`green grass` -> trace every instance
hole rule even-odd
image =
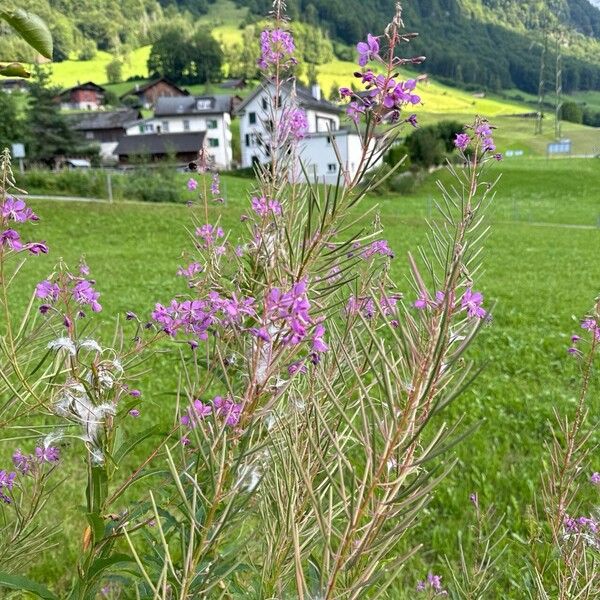
[[[481,427],[456,449],[457,469],[438,489],[410,542],[423,544],[423,551],[411,563],[402,580],[403,588],[411,591],[430,566],[440,572],[442,555],[457,559],[455,534],[466,527],[469,493],[477,491],[483,506],[495,505],[498,513],[504,513],[511,532],[510,556],[513,564],[503,575],[518,582],[525,549],[515,537],[524,534],[525,512],[540,484],[540,472],[547,457],[543,446],[550,438],[552,409],[572,410],[577,387],[577,363],[566,355],[570,334],[578,328],[577,319],[590,308],[600,282],[600,161],[524,159],[504,162],[493,167],[501,177],[490,213],[492,229],[486,244],[484,271],[475,286],[485,292],[487,307],[495,303],[493,324],[483,331],[471,354],[485,369],[471,389],[452,406],[446,416],[450,421],[464,416],[464,426],[479,423]],[[38,233],[49,242],[53,254],[28,261],[16,290],[23,294],[48,273],[59,256],[73,264],[84,251],[105,305],[100,333],[110,335],[116,314],[130,309],[147,316],[156,301],[166,302],[176,293],[185,293],[185,287],[174,275],[187,241],[188,208],[178,205],[116,203],[112,205],[38,201],[31,203],[41,218]],[[415,194],[404,197],[387,195],[366,202],[377,202],[386,234],[396,256],[391,273],[401,289],[408,291],[406,252],[425,240],[427,218],[433,216],[437,176],[448,182],[445,171],[430,176]],[[129,425],[139,431],[155,422],[168,423],[173,417],[174,356],[157,358],[151,375],[139,383],[144,392],[141,419]],[[34,576],[53,584],[63,582],[77,557],[84,516],[66,520],[60,555],[47,556],[31,570]],[[228,199],[223,211],[223,225],[237,238],[240,214],[247,205],[246,192],[253,182],[224,175],[222,187]],[[80,448],[65,449],[68,496],[82,505],[85,481],[81,480]],[[48,510],[51,523],[65,514],[64,505],[57,500]],[[521,599],[523,595],[513,586],[512,591],[497,597]],[[599,412],[598,394],[593,395],[592,417]]]
[[[63,87],[71,87],[79,82],[92,81],[98,84],[107,83],[106,66],[114,59],[113,55],[103,51],[98,51],[95,57],[89,61],[69,60],[52,64],[52,73],[51,82],[55,85]],[[150,46],[143,46],[132,51],[124,62],[123,75],[124,80],[132,76],[148,77],[147,62],[150,52]]]

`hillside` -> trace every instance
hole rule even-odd
[[[558,31],[563,38],[564,91],[596,89],[600,84],[600,11],[585,0],[425,0],[405,3],[404,18],[407,28],[420,34],[407,52],[426,55],[428,59],[424,70],[462,84],[479,84],[491,89],[514,87],[531,92],[537,92],[539,77],[539,60],[545,31],[549,35],[550,59],[546,62],[551,68],[555,62],[555,35]],[[288,6],[291,16],[321,24],[334,38],[352,44],[364,37],[366,31],[381,32],[393,14],[395,0],[290,0]],[[247,7],[257,16],[269,10],[270,0],[238,0],[239,4]],[[548,80],[553,78],[553,68],[548,74]]]

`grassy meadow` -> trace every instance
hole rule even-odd
[[[397,598],[412,598],[415,582],[432,569],[448,578],[442,559],[458,560],[455,533],[468,527],[469,494],[477,490],[482,506],[494,505],[498,514],[506,514],[513,565],[520,565],[526,553],[526,513],[540,485],[540,471],[548,459],[544,446],[550,439],[553,410],[572,408],[577,390],[578,364],[566,353],[571,333],[579,328],[577,319],[585,313],[600,290],[600,160],[512,159],[493,167],[500,179],[489,216],[492,227],[486,245],[483,275],[475,286],[484,291],[487,306],[495,304],[492,324],[483,330],[470,355],[485,370],[469,390],[445,414],[449,422],[463,417],[465,426],[479,423],[479,428],[454,450],[458,465],[437,490],[409,543],[424,546],[399,579]],[[47,240],[52,254],[29,260],[14,291],[21,299],[50,272],[60,256],[73,265],[83,252],[97,282],[104,308],[96,336],[109,340],[117,315],[129,310],[148,316],[156,301],[167,302],[175,293],[186,293],[185,283],[174,275],[189,245],[185,228],[189,221],[189,207],[176,204],[125,203],[88,203],[38,200],[30,202],[41,218],[36,236]],[[444,170],[431,175],[415,193],[408,196],[386,195],[364,201],[377,204],[386,236],[397,257],[392,262],[392,274],[400,289],[408,292],[406,252],[425,242],[427,219],[435,218],[436,178],[449,179]],[[157,422],[168,428],[174,417],[174,390],[178,374],[174,353],[155,357],[151,374],[138,383],[144,394],[140,419],[131,421],[130,427],[139,431]],[[32,566],[31,575],[58,590],[68,582],[60,579],[75,562],[85,522],[82,514],[79,522],[73,519],[58,541],[61,552],[48,553]],[[224,176],[227,202],[222,206],[222,223],[235,241],[239,230],[239,215],[246,209],[251,180]],[[80,446],[64,449],[65,495],[72,504],[83,504],[85,483]],[[516,568],[502,575],[506,592],[496,598],[523,598],[517,587],[521,572]],[[62,498],[49,507],[50,523],[62,517]],[[597,421],[600,388],[596,387],[591,415]],[[181,175],[181,198],[192,198]],[[140,460],[151,447],[151,441],[137,453]]]

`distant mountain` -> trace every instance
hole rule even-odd
[[[404,2],[404,20],[407,28],[420,34],[405,52],[427,55],[423,69],[458,85],[482,86],[493,89],[515,87],[537,94],[541,48],[547,35],[550,54],[547,58],[548,67],[555,64],[555,36],[560,30],[565,91],[600,88],[600,10],[584,0],[411,0]],[[382,32],[394,12],[395,0],[287,0],[288,9],[293,17],[311,21],[327,29],[332,37],[353,45],[368,32]],[[267,14],[272,0],[236,0],[240,6],[247,6],[255,15]],[[547,75],[548,81],[554,77],[550,71]]]

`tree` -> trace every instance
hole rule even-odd
[[[190,40],[190,51],[191,55],[190,72],[190,76],[195,82],[204,83],[211,81],[218,81],[222,78],[223,52],[219,43],[211,34],[209,30],[204,28],[199,28]]]
[[[579,124],[583,122],[583,110],[581,106],[575,102],[567,101],[562,104],[561,111],[561,119],[565,121]]]
[[[162,32],[152,47],[148,63],[148,68],[151,73],[157,73],[180,83],[204,83],[208,81],[217,81],[221,79],[223,60],[223,52],[218,42],[207,29],[201,28],[188,36],[178,27],[171,26]]]
[[[19,109],[15,95],[2,92],[0,92],[0,113],[2,117],[0,120],[0,151],[9,146],[15,142],[22,141],[23,131],[23,125],[19,116]]]
[[[177,28],[171,27],[167,27],[153,44],[148,61],[148,69],[151,74],[159,74],[169,78],[177,82],[182,82],[184,78],[188,75],[188,68],[191,60],[190,55],[190,51],[186,38],[182,39],[182,32]]]
[[[106,73],[107,79],[109,83],[117,83],[122,81],[123,77],[123,63],[118,58],[114,58],[111,62],[107,64],[106,69]]]
[[[48,87],[49,73],[40,66],[36,66],[29,92],[28,105],[26,121],[26,138],[28,149],[27,155],[30,160],[43,162],[49,166],[53,165],[56,157],[77,153],[79,143],[74,133],[69,127],[55,100],[57,90]]]

